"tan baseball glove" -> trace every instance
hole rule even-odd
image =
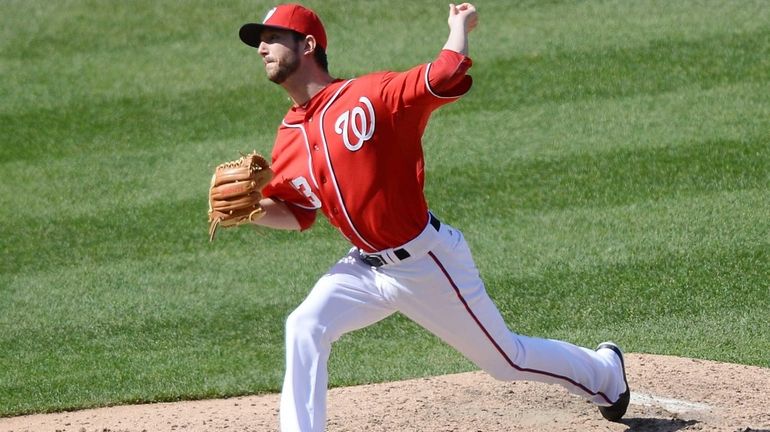
[[[264,210],[260,204],[262,188],[268,184],[273,177],[273,172],[270,168],[269,163],[255,151],[236,160],[220,164],[216,169],[211,181],[209,192],[209,233],[210,241],[213,241],[216,231],[218,227],[230,227],[253,221],[264,215]]]

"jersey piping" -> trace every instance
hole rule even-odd
[[[314,186],[319,190],[318,184],[315,178],[312,163],[312,153],[311,151],[308,137],[304,127],[302,124],[289,124],[282,120],[282,124],[286,127],[298,129],[301,131],[304,140],[307,153],[308,161],[308,170],[312,181]],[[296,203],[292,203],[298,207],[309,210],[314,210],[319,207],[313,206],[306,206]]]
[[[428,63],[424,75],[425,86],[432,95],[437,98],[442,99],[456,99],[463,96],[462,95],[443,96],[439,94],[434,91],[430,84],[429,77],[430,70],[433,63]]]
[[[325,134],[324,126],[324,119],[326,112],[335,101],[339,95],[354,79],[351,79],[341,85],[321,111],[319,125],[319,129],[322,142],[326,156],[326,161],[339,203],[340,209],[352,231],[360,241],[366,245],[372,250],[377,250],[374,246],[364,238],[354,225],[344,201],[341,192],[331,160],[331,156]]]

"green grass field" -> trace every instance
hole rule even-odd
[[[53,2],[8,0],[0,3],[0,299],[0,416],[126,403],[217,397],[279,391],[283,365],[283,321],[322,273],[349,247],[325,220],[303,234],[241,228],[222,232],[215,243],[208,244],[206,217],[208,183],[214,164],[254,148],[266,154],[288,103],[283,90],[265,81],[256,52],[238,41],[240,24],[260,19],[271,4],[265,1],[148,1],[67,0]],[[695,357],[770,367],[770,8],[766,1],[479,1],[480,27],[470,36],[475,86],[469,95],[435,114],[425,136],[428,199],[439,217],[465,231],[490,292],[514,331],[591,346],[610,338],[630,351]],[[380,69],[401,69],[432,60],[447,37],[445,2],[319,0],[306,3],[319,12],[328,28],[331,72],[342,78]],[[430,334],[398,315],[345,337],[335,345],[330,365],[332,386],[468,371],[474,367]]]

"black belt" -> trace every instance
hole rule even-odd
[[[387,263],[380,254],[368,254],[360,252],[361,259],[367,264],[373,267],[379,267]],[[401,248],[394,251],[394,254],[399,260],[403,261],[411,256],[407,250]],[[429,223],[436,231],[440,230],[441,223],[433,214],[429,214]]]

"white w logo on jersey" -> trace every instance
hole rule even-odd
[[[344,144],[350,151],[356,151],[360,149],[366,141],[372,138],[375,128],[375,113],[371,101],[366,97],[363,96],[358,99],[367,108],[366,112],[361,106],[357,106],[351,110],[346,111],[339,116],[335,123],[335,132],[342,136]],[[355,144],[351,143],[349,133],[351,131],[356,140]]]

